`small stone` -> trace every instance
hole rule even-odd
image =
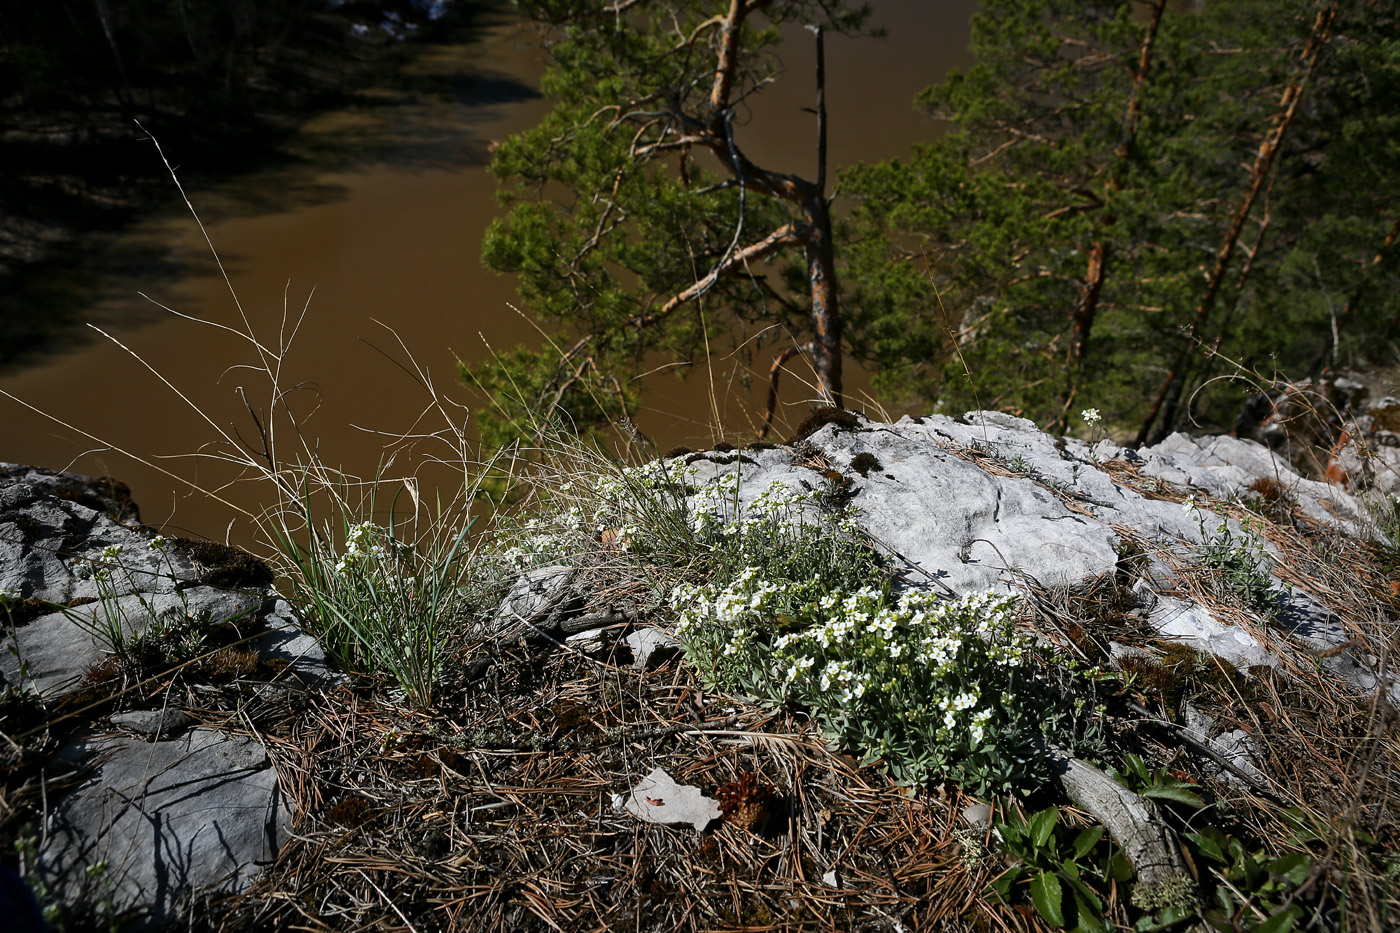
[[[606,636],[604,629],[593,629],[585,631],[580,631],[566,637],[563,641],[567,647],[580,651],[586,654],[594,654],[602,652],[607,647],[609,640]]]
[[[626,637],[625,642],[632,650],[634,657],[634,664],[638,670],[648,670],[659,666],[682,650],[681,643],[672,636],[656,628],[647,627],[636,630]]]
[[[110,716],[111,725],[116,728],[126,732],[154,739],[177,734],[194,722],[194,718],[181,710],[166,709],[162,710],[143,710],[115,713]]]
[[[983,827],[989,824],[991,819],[991,807],[987,804],[973,804],[964,808],[961,812],[962,818],[970,825]]]
[[[667,772],[657,767],[634,787],[624,804],[627,811],[645,822],[660,823],[690,823],[700,832],[723,815],[717,801],[703,795],[697,787],[686,785],[677,785]]]

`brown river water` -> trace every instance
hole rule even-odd
[[[102,246],[110,273],[91,287],[96,297],[87,316],[132,351],[100,337],[0,375],[0,389],[46,414],[0,395],[0,460],[113,476],[129,483],[146,522],[179,533],[252,543],[251,513],[270,503],[260,484],[237,484],[211,497],[190,488],[219,489],[237,475],[206,455],[222,432],[261,446],[240,399],[240,386],[256,409],[267,406],[267,377],[238,366],[258,362],[258,349],[232,333],[161,311],[138,292],[181,314],[241,329],[243,314],[260,340],[272,349],[306,309],[281,371],[282,385],[308,384],[292,401],[307,417],[303,432],[325,462],[362,476],[375,473],[389,435],[414,431],[427,396],[399,365],[412,357],[442,394],[468,405],[472,397],[457,383],[455,359],[476,360],[540,336],[515,310],[514,282],[482,269],[479,258],[481,233],[499,211],[487,165],[490,143],[539,120],[549,104],[533,92],[543,68],[528,31],[504,19],[469,44],[428,46],[400,79],[362,93],[358,105],[317,116],[291,142],[292,164],[190,186],[187,193],[229,275],[226,284],[191,213],[177,208],[148,215]],[[969,21],[976,0],[875,0],[874,25],[887,28],[886,39],[826,38],[830,161],[834,166],[901,155],[938,131],[912,108],[913,95],[955,66],[966,67]],[[636,425],[660,447],[707,444],[722,435],[751,436],[761,388],[726,390],[735,362],[718,358],[712,379],[653,376]],[[738,138],[758,164],[809,175],[816,171],[813,101],[813,42],[795,29],[780,50],[787,71],[763,96]],[[799,379],[789,379],[783,405],[793,421],[807,410]],[[857,403],[863,379],[848,368],[848,393]]]

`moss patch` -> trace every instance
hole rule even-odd
[[[864,477],[873,471],[878,472],[883,470],[883,466],[880,461],[873,453],[863,452],[854,457],[851,462],[850,468]]]
[[[798,426],[791,438],[786,442],[790,445],[805,440],[830,423],[844,430],[855,430],[859,425],[859,418],[855,413],[831,406],[815,408]]]
[[[199,582],[207,586],[230,588],[261,588],[271,585],[274,579],[273,571],[262,561],[242,549],[210,541],[184,538],[174,538],[173,542],[205,569]]]

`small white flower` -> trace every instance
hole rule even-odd
[[[148,548],[154,551],[160,551],[164,549],[168,542],[166,537],[162,535],[157,535],[148,542]]]
[[[123,552],[123,546],[120,544],[108,545],[102,553],[102,560],[112,560],[117,558]]]
[[[10,586],[0,585],[0,599],[19,599],[19,592]]]
[[[1182,509],[1187,514],[1193,514],[1197,509],[1197,504],[1194,494],[1190,494],[1182,503]]]
[[[1088,425],[1094,425],[1098,423],[1102,420],[1100,411],[1096,408],[1090,408],[1082,411],[1081,416]]]

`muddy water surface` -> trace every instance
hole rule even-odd
[[[538,121],[549,105],[534,92],[542,66],[526,32],[504,21],[471,44],[432,46],[408,69],[345,108],[310,121],[277,168],[194,186],[188,193],[223,263],[221,272],[190,213],[176,210],[147,217],[103,249],[107,276],[89,286],[96,297],[88,316],[128,349],[99,337],[0,377],[0,388],[53,416],[45,417],[0,396],[0,460],[110,474],[129,482],[149,524],[249,543],[249,515],[269,500],[257,484],[224,487],[238,475],[211,456],[221,435],[260,451],[264,444],[242,401],[266,408],[269,380],[247,365],[272,360],[284,386],[303,384],[291,403],[306,416],[304,438],[326,461],[361,475],[373,474],[392,436],[442,426],[418,420],[426,404],[418,369],[447,397],[469,401],[456,382],[455,359],[473,360],[539,336],[511,307],[513,283],[481,269],[480,235],[497,211],[487,164],[490,142]],[[889,29],[886,40],[828,37],[827,63],[832,165],[899,155],[937,130],[912,110],[912,95],[955,65],[965,65],[971,0],[876,0],[876,23]],[[812,116],[812,39],[797,29],[782,50],[787,70],[740,132],[746,149],[759,163],[806,174],[815,172],[815,128]],[[726,391],[735,363],[718,358],[712,404],[709,379],[653,378],[639,426],[661,446],[709,441],[716,411],[731,433],[746,433],[758,392]],[[804,409],[799,379],[787,399],[796,413]],[[153,302],[218,325],[198,324],[158,309]],[[191,492],[190,483],[218,491],[218,498]],[[228,329],[256,333],[262,349]]]

